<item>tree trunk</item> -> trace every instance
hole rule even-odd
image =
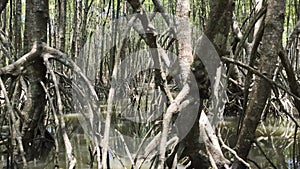
[[[65,45],[66,39],[65,41],[66,29],[66,4],[67,4],[66,0],[58,0],[58,10],[59,8],[58,17],[58,36],[57,41],[58,39],[57,45],[58,45],[57,47],[59,50],[64,52],[65,50]],[[63,66],[60,64],[58,64],[57,67],[57,71],[62,72],[63,70]]]
[[[72,60],[73,60],[77,57],[76,50],[76,45],[77,33],[76,29],[77,31],[77,26],[78,22],[77,17],[77,0],[74,0],[73,3],[73,7],[74,11],[73,16],[72,33],[72,36],[70,42],[70,51]]]
[[[26,67],[25,78],[29,81],[28,96],[22,114],[24,118],[23,127],[22,125],[23,141],[24,149],[26,153],[26,157],[29,161],[35,158],[40,158],[46,150],[41,147],[41,142],[40,138],[44,137],[45,130],[43,126],[45,114],[44,110],[46,102],[45,93],[41,84],[41,82],[45,82],[46,68],[41,57],[37,57],[31,64]],[[47,38],[47,32],[48,10],[48,0],[26,0],[26,17],[25,22],[24,45],[24,52],[28,52],[31,48],[35,41],[40,42],[46,42]]]
[[[177,24],[177,32],[178,47],[179,61],[181,72],[181,76],[188,75],[190,71],[191,64],[194,62],[195,69],[198,69],[193,72],[197,81],[200,97],[200,104],[197,116],[195,122],[185,138],[181,141],[179,147],[184,147],[184,151],[182,153],[180,158],[189,157],[191,161],[191,164],[189,168],[201,168],[218,167],[222,168],[226,164],[230,162],[226,159],[225,159],[222,153],[216,137],[212,138],[213,133],[210,135],[205,132],[209,130],[207,124],[209,123],[207,120],[205,125],[200,123],[200,115],[202,111],[203,106],[202,99],[208,98],[210,94],[208,93],[209,83],[208,76],[203,65],[204,64],[196,63],[201,59],[193,57],[192,50],[192,35],[190,25],[190,11],[189,0],[182,0],[177,2],[177,16],[179,16]],[[189,83],[189,77],[182,77],[183,85]],[[207,119],[205,114],[203,112],[202,118]],[[207,138],[206,140],[200,137],[203,136]],[[189,112],[188,108],[184,108],[188,110],[182,112]],[[203,74],[198,71],[205,72]]]
[[[67,4],[66,0],[58,0],[59,11],[58,16],[59,14],[58,32],[59,36],[58,41],[58,49],[62,51],[65,51],[65,43],[66,27],[66,4]]]
[[[263,74],[272,79],[272,74],[275,70],[276,64],[278,61],[278,55],[282,47],[282,37],[284,22],[285,4],[285,0],[270,0],[268,3],[268,8],[266,18],[265,29],[262,41],[262,54],[259,67],[259,71]],[[249,103],[246,112],[244,120],[238,140],[235,148],[239,156],[245,160],[246,160],[251,147],[252,142],[255,138],[255,132],[261,118],[262,113],[265,107],[267,99],[270,97],[271,91],[271,86],[268,82],[261,78],[256,77],[254,86],[250,95]],[[233,168],[247,168],[237,160],[233,163]]]
[[[22,25],[21,16],[21,12],[22,14],[21,10],[22,6],[21,1],[17,0],[15,0],[16,11],[15,14],[15,23],[14,28],[15,26],[14,34],[15,32],[15,53],[17,60],[19,57],[22,52],[21,53],[22,44],[21,27],[20,25]]]
[[[82,1],[80,0],[75,0],[77,1],[76,4],[77,5],[76,12],[77,10],[76,17],[76,21],[77,19],[76,24],[77,22],[76,26],[76,29],[74,31],[76,32],[77,30],[81,30],[82,26]],[[79,54],[80,49],[82,48],[82,34],[79,32],[77,32],[75,38],[76,38],[75,41],[75,57],[74,55],[75,59],[73,60],[76,60]]]
[[[205,34],[212,42],[214,44],[217,51],[220,56],[224,56],[224,55],[228,54],[227,50],[227,41],[229,34],[230,28],[232,24],[232,18],[233,14],[234,4],[233,0],[211,0],[210,3],[210,11],[207,26],[205,33]]]

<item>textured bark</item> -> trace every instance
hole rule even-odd
[[[73,31],[76,32],[75,41],[75,59],[77,58],[82,47],[82,34],[76,30],[81,30],[82,24],[82,1],[80,0],[76,0],[76,8],[77,6],[76,11],[77,12],[76,15],[76,29]]]
[[[234,4],[233,0],[211,0],[210,3],[210,11],[207,26],[205,33],[205,34],[212,42],[215,46],[218,53],[221,56],[228,54],[227,50],[227,41],[231,25],[232,25],[232,18],[233,14]]]
[[[15,25],[14,29],[15,37],[15,55],[16,55],[18,59],[21,53],[22,43],[21,29],[21,26],[17,26],[17,25],[21,25],[22,24],[21,17],[21,11],[22,5],[20,0],[15,0],[16,9],[15,18]]]
[[[180,158],[189,157],[191,161],[191,166],[188,168],[200,168],[219,167],[221,168],[230,162],[222,156],[223,155],[215,135],[213,140],[213,134],[209,135],[207,132],[210,125],[202,123],[200,123],[200,115],[202,111],[202,100],[200,100],[200,106],[197,113],[198,113],[195,122],[193,126],[185,138],[180,142],[180,146],[184,147],[184,151],[182,153]],[[201,62],[198,57],[194,59],[192,52],[192,35],[190,25],[190,11],[189,0],[182,0],[177,2],[177,16],[179,17],[177,23],[177,37],[178,43],[179,63],[184,86],[186,83],[191,86],[189,81],[190,68],[193,62],[194,70],[193,72],[197,80],[200,97],[200,99],[208,98],[210,94],[209,89],[204,92],[203,87],[204,85],[206,89],[210,86],[207,73],[204,66]],[[189,112],[188,108],[184,109],[188,109],[183,112]],[[201,114],[206,117],[205,113]],[[208,139],[204,140],[204,137]],[[189,110],[194,111],[196,110]]]
[[[175,112],[178,111],[178,104],[180,104],[184,101],[188,99],[187,97],[190,92],[191,87],[188,81],[189,81],[190,71],[190,67],[193,61],[192,46],[191,35],[190,20],[189,16],[190,12],[190,5],[189,0],[177,0],[177,16],[178,16],[176,24],[177,29],[178,53],[178,60],[180,71],[180,79],[183,86],[177,97],[175,99],[169,106],[166,113],[164,114],[161,140],[159,152],[160,152],[160,157],[159,161],[160,161],[159,167],[160,169],[164,168],[166,160],[165,156],[166,152],[167,143],[167,139],[169,128],[172,124],[171,125],[171,120]],[[196,135],[196,141],[197,143],[197,138],[199,131]],[[195,152],[197,153],[198,148]],[[189,139],[188,141],[193,141]],[[194,147],[197,145],[193,145]],[[171,164],[174,162],[170,162]],[[193,124],[196,125],[198,124]]]
[[[58,43],[58,49],[62,51],[65,51],[65,43],[66,27],[66,4],[67,4],[66,0],[58,0],[59,12],[58,11],[59,19],[58,30],[59,34]]]
[[[81,49],[82,48],[81,43],[81,36],[80,32],[82,23],[82,1],[80,0],[74,0],[72,5],[74,10],[73,12],[73,16],[72,29],[72,33],[70,41],[70,48],[71,56],[72,60],[76,60],[76,59],[78,56],[79,52]]]
[[[207,37],[213,44],[220,57],[231,54],[228,43],[228,38],[230,34],[230,29],[233,24],[233,19],[232,21],[234,6],[234,0],[211,0],[209,4],[210,8],[210,11],[205,32],[204,32]],[[230,81],[228,84],[228,89],[230,94],[228,97],[231,103],[235,102],[231,98],[236,98],[235,93],[241,93],[238,86]],[[239,83],[240,79],[239,73],[237,69],[234,65],[228,65],[228,69],[227,73],[230,78]],[[204,79],[202,83],[198,82],[200,91],[206,91],[202,89],[204,89],[208,84]],[[206,74],[202,68],[198,66],[199,68],[195,67],[195,74],[197,75]],[[207,88],[206,92],[201,92],[204,94],[209,94],[209,88]],[[226,108],[225,113],[226,114],[228,108],[230,109],[229,103]],[[198,79],[201,77],[194,76]],[[194,64],[197,65],[202,65],[200,64]],[[228,111],[233,112],[231,110],[230,110]],[[206,66],[208,65],[203,65]]]
[[[46,102],[45,93],[40,83],[41,82],[45,82],[46,68],[41,57],[37,57],[32,61],[30,65],[26,67],[25,76],[29,83],[28,98],[23,109],[22,114],[24,116],[24,120],[22,129],[23,133],[23,139],[24,149],[28,160],[32,160],[34,158],[39,158],[44,150],[40,146],[40,144],[34,141],[39,141],[38,137],[43,136],[44,138],[44,131],[42,131],[43,127],[44,110]],[[25,22],[24,45],[24,52],[28,52],[32,46],[35,41],[42,41],[46,42],[47,38],[47,32],[48,10],[48,0],[26,0],[26,18]]]
[[[90,4],[89,5],[88,0],[84,2],[84,11],[82,21],[82,25],[81,30],[82,36],[81,45],[84,45],[85,41],[86,43],[87,37],[87,27],[88,15],[90,8],[93,3],[93,0],[92,0]]]
[[[24,46],[26,53],[30,50],[32,46],[35,41],[41,41],[46,42],[47,38],[47,31],[48,11],[48,0],[41,0],[43,1],[35,0],[26,0],[26,14],[25,25],[24,42]]]
[[[177,2],[177,12],[178,20],[177,27],[178,35],[177,33],[178,46],[179,60],[179,64],[181,64],[180,68],[186,68],[182,70],[181,69],[182,74],[188,74],[190,70],[190,67],[193,61],[192,47],[191,42],[192,42],[191,38],[190,17],[190,5],[189,0],[181,0]],[[199,125],[198,121],[199,120],[195,120],[195,123],[187,136],[182,141],[183,145],[187,148],[185,152],[185,155],[196,155],[200,149],[201,148],[198,141],[200,136]],[[187,77],[183,78],[183,79],[187,80]],[[199,119],[199,112],[197,118],[198,119]]]
[[[78,22],[77,19],[77,0],[74,0],[73,3],[74,12],[73,15],[74,16],[72,28],[74,30],[72,30],[71,45],[70,43],[71,58],[74,60],[75,57],[77,57],[76,50],[76,44],[77,34],[77,30],[76,32]]]
[[[259,67],[259,71],[271,79],[276,66],[276,64],[278,61],[278,55],[282,47],[282,37],[284,20],[285,4],[285,0],[270,0],[268,3],[268,8],[265,23],[265,29],[262,41],[262,54],[260,63]],[[238,140],[235,148],[239,156],[245,160],[246,160],[249,152],[251,148],[252,143],[255,138],[255,132],[260,120],[263,111],[267,100],[271,93],[271,87],[269,83],[262,78],[256,77],[254,86],[250,95],[249,103],[246,112],[244,120]],[[237,160],[234,163],[233,168],[247,168]]]
[[[57,48],[61,51],[65,51],[66,37],[65,39],[66,31],[66,7],[67,3],[66,0],[58,0],[58,10],[59,8],[58,15],[58,28],[57,26],[58,32],[57,43]],[[57,71],[62,72],[63,70],[63,66],[59,64],[55,67],[57,67]]]

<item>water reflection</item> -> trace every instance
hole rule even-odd
[[[299,156],[300,155],[299,148],[300,143],[299,140],[300,133],[297,134],[296,144],[294,144],[294,139],[295,127],[293,123],[286,120],[281,119],[277,118],[269,118],[267,121],[261,122],[256,132],[257,139],[253,145],[248,157],[252,168],[266,168],[295,169],[300,169]],[[222,128],[222,137],[232,149],[236,143],[237,139],[237,135],[238,119],[235,117],[226,117],[224,121],[221,126]],[[225,154],[229,159],[233,158],[232,154],[226,153]]]
[[[295,127],[292,122],[278,120],[273,118],[260,124],[256,132],[257,137],[256,142],[253,146],[248,157],[252,168],[266,168],[295,169],[300,169],[300,150],[299,148],[300,142],[299,138],[300,134],[298,131],[298,138],[294,139]],[[85,136],[78,121],[73,121],[68,126],[68,130],[73,132],[69,133],[72,143],[75,155],[77,159],[77,168],[84,169],[90,168],[90,155],[88,148],[90,142]],[[226,144],[232,148],[234,147],[237,139],[237,126],[238,118],[226,117],[224,121],[221,125],[221,131],[222,137]],[[34,161],[29,163],[29,168],[36,169],[44,168],[49,169],[54,169],[54,158],[55,150],[52,150],[50,157],[48,158],[46,162],[38,163]],[[123,164],[126,168],[130,168],[130,160],[122,157],[122,162],[111,153],[109,154],[110,160],[111,168],[123,168]],[[66,168],[66,159],[63,142],[60,139],[59,146],[59,168]],[[6,154],[1,154],[1,159],[0,168],[4,168],[6,164]],[[224,150],[224,155],[229,159],[233,159],[233,155]],[[149,168],[149,164],[145,164],[143,168]],[[96,161],[94,161],[94,166],[97,166]]]

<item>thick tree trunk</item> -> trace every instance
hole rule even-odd
[[[207,133],[209,124],[208,119],[205,124],[200,122],[200,115],[202,111],[202,100],[200,100],[199,108],[197,116],[195,122],[193,126],[187,135],[180,143],[179,147],[184,147],[184,151],[182,153],[180,158],[189,157],[191,161],[191,166],[188,168],[195,168],[224,167],[229,161],[225,159],[222,153],[219,145],[215,135]],[[190,80],[187,76],[191,73],[190,67],[193,62],[197,62],[200,60],[198,57],[194,59],[192,52],[192,36],[190,25],[190,11],[189,0],[182,0],[177,2],[177,16],[179,16],[177,24],[177,35],[178,45],[179,63],[181,71],[182,80],[183,85],[188,84],[191,88]],[[195,69],[194,74],[197,80],[200,97],[200,99],[208,98],[210,94],[208,90],[209,87],[208,76],[203,65],[199,63],[194,63]],[[202,118],[207,119],[205,114],[203,112]],[[190,110],[186,110],[182,112],[187,112]],[[200,137],[208,138],[206,140]],[[199,74],[199,71],[204,72]]]
[[[215,46],[217,51],[220,56],[223,56],[228,54],[227,50],[227,41],[232,23],[232,18],[233,14],[234,4],[233,0],[211,0],[210,3],[210,11],[207,26],[205,31],[205,35],[210,39]]]
[[[193,61],[192,46],[191,32],[190,21],[190,4],[189,0],[178,0],[177,3],[177,19],[176,26],[177,30],[178,52],[178,60],[180,71],[180,77],[181,83],[183,87],[178,95],[175,99],[169,106],[166,113],[164,115],[163,122],[163,126],[160,147],[160,169],[164,168],[166,162],[169,167],[172,167],[176,151],[166,160],[165,158],[167,137],[172,117],[176,109],[177,109],[175,103],[182,103],[183,101],[188,99],[188,95],[191,91],[191,84],[189,83],[190,79],[189,80],[190,74],[190,68]],[[191,152],[197,154],[200,149],[197,145],[198,145],[199,132],[198,128],[198,124],[197,122],[193,125],[194,133],[190,133],[188,137],[184,139],[184,141],[179,143],[186,147],[194,146],[194,151],[189,149],[185,152],[190,154],[187,155],[192,156]],[[194,159],[191,159],[193,165]],[[198,121],[197,119],[194,121]]]
[[[179,64],[181,64],[180,68],[186,68],[183,70],[181,70],[183,75],[190,71],[190,67],[193,61],[192,46],[190,22],[189,13],[190,15],[190,5],[189,0],[182,0],[177,2],[177,13],[178,19],[177,28],[178,34],[177,36],[178,42]],[[199,121],[200,113],[198,113],[197,118],[195,121],[195,123],[192,128],[189,132],[187,136],[183,139],[181,143],[186,148],[183,154],[183,156],[190,156],[192,159],[192,166],[190,167],[195,167],[196,162],[194,161],[198,161],[200,160],[196,158],[199,158],[198,153],[201,148],[199,141],[200,134],[199,127]],[[186,80],[187,80],[187,76],[186,78],[182,78]],[[198,111],[201,112],[201,110]]]
[[[262,43],[262,54],[259,67],[260,72],[272,79],[272,74],[275,68],[278,61],[278,56],[279,52],[282,48],[282,37],[284,22],[285,4],[285,0],[270,0],[268,3],[268,8],[266,18],[265,29],[263,38]],[[269,83],[262,78],[256,77],[254,86],[250,95],[249,103],[246,112],[244,120],[238,140],[235,148],[239,156],[245,160],[246,160],[251,147],[252,143],[255,138],[255,132],[258,125],[267,100],[271,93],[271,87]],[[242,164],[236,160],[232,168],[247,168]]]
[[[39,158],[45,150],[41,146],[40,142],[40,138],[45,138],[44,135],[45,132],[43,127],[44,117],[44,110],[46,102],[45,93],[43,87],[41,86],[41,82],[45,82],[46,68],[41,57],[37,57],[28,67],[27,65],[25,76],[29,83],[28,90],[28,96],[22,114],[24,118],[23,126],[22,126],[24,150],[25,150],[27,159],[31,160],[34,158]],[[24,45],[24,52],[28,52],[32,46],[35,41],[42,42],[40,41],[46,42],[47,38],[47,32],[48,10],[48,0],[26,0],[26,18],[25,22]]]
[[[230,35],[230,31],[233,24],[233,20],[234,0],[211,0],[209,4],[210,8],[210,11],[205,32],[204,33],[213,44],[217,51],[220,57],[222,57],[226,55],[230,55],[231,50],[229,46],[228,39]],[[233,83],[229,81],[227,86],[229,93],[228,97],[231,103],[234,103],[238,101],[232,99],[237,98],[236,93],[241,93],[238,85],[241,81],[239,72],[236,66],[232,65],[229,65],[227,73],[229,78],[230,78],[237,82],[237,84]],[[224,112],[227,113],[230,108],[235,104],[228,104]],[[229,110],[231,112],[233,110]],[[198,74],[200,73],[195,73]],[[198,80],[197,76],[196,77]],[[202,86],[204,85],[199,85]],[[237,111],[239,110],[234,110]]]

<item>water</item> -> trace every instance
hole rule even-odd
[[[281,121],[274,119],[269,120],[269,121],[262,123],[256,131],[257,139],[257,144],[254,144],[248,157],[252,168],[258,168],[257,165],[261,168],[267,169],[268,168],[274,168],[272,165],[280,169],[295,169],[294,168],[300,169],[299,154],[300,156],[299,147],[300,143],[298,139],[296,139],[296,144],[294,144],[294,136],[295,128],[292,122],[285,121]],[[77,168],[84,169],[90,168],[90,154],[88,150],[89,140],[85,137],[78,121],[72,121],[72,125],[68,125],[68,129],[73,131],[69,135],[71,140],[74,152],[77,162]],[[236,131],[238,118],[226,118],[224,123],[221,126],[222,137],[226,144],[231,147],[235,145],[237,137]],[[49,169],[54,169],[54,149],[46,162],[40,163],[34,161],[29,163],[29,168],[36,169],[44,168]],[[109,155],[111,168],[124,168],[123,165],[127,168],[131,167],[129,159],[120,157],[120,160],[111,153]],[[66,168],[66,158],[62,140],[59,144],[59,168]],[[0,168],[3,168],[6,164],[6,154],[1,154],[0,158],[1,158]],[[224,155],[229,159],[233,160],[233,155],[224,150]],[[144,165],[143,169],[149,168],[150,164],[149,162]],[[95,168],[97,165],[96,158],[93,163]],[[293,147],[296,146],[295,154],[293,155]],[[298,137],[299,138],[300,135],[298,131]],[[267,160],[269,159],[272,163],[272,164]],[[122,163],[119,161],[122,160]]]
[[[250,160],[250,164],[252,168],[258,168],[255,163],[261,168],[265,169],[269,168],[290,169],[294,169],[293,150],[293,146],[297,146],[296,147],[295,152],[295,163],[296,169],[300,169],[300,163],[298,162],[300,157],[299,147],[300,143],[299,136],[300,138],[300,133],[297,134],[296,144],[294,145],[294,141],[295,125],[291,122],[284,120],[276,118],[271,118],[266,121],[261,123],[256,131],[257,140],[256,138],[257,144],[253,144],[250,152],[248,157]],[[237,125],[238,119],[235,117],[231,118],[226,118],[224,123],[222,127],[222,137],[230,147],[234,147],[237,139]],[[229,159],[233,156],[225,152],[225,154]],[[269,161],[271,161],[272,165]]]

